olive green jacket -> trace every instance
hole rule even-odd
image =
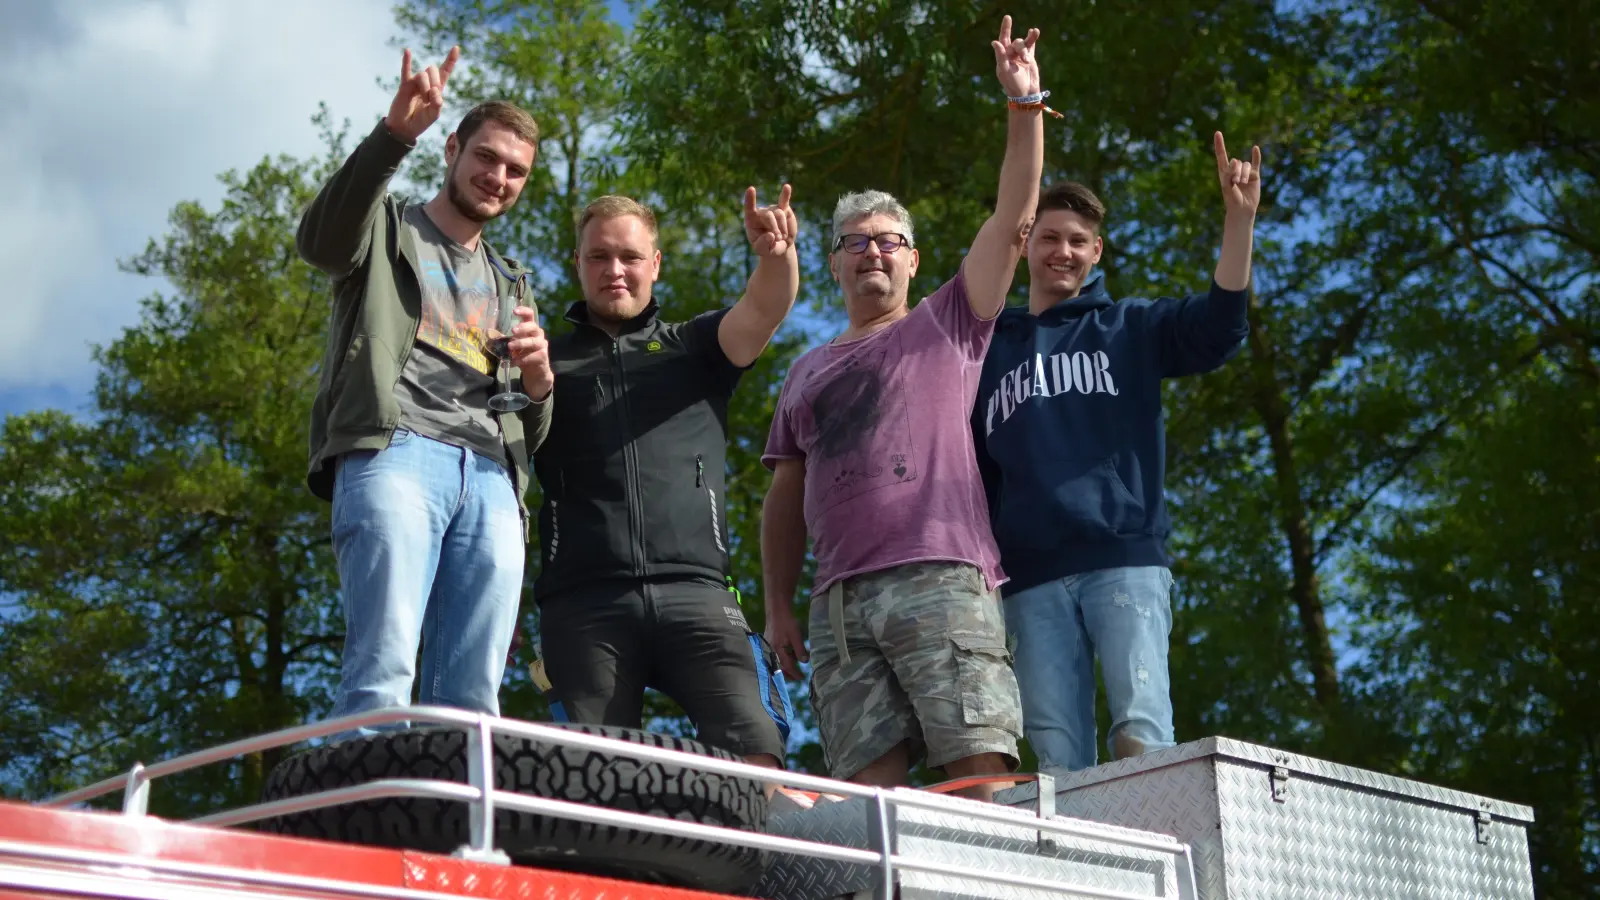
[[[315,496],[332,501],[335,461],[340,454],[357,450],[386,449],[402,415],[394,391],[416,339],[421,309],[418,253],[411,230],[400,228],[407,201],[387,193],[388,183],[414,145],[400,141],[380,122],[327,182],[301,218],[296,243],[301,257],[333,278],[333,302],[318,388],[311,411],[308,485]],[[497,415],[513,476],[526,540],[530,531],[525,495],[529,482],[529,458],[548,434],[554,393],[518,413]],[[515,305],[526,305],[528,270],[484,244],[501,298],[501,330],[509,333]],[[503,366],[510,374],[501,376],[509,389],[516,370]]]

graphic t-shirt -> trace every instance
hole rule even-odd
[[[401,412],[400,426],[422,435],[474,451],[498,463],[508,464],[499,428],[486,403],[496,389],[493,376],[498,359],[487,351],[488,331],[499,323],[499,301],[492,272],[481,243],[475,252],[449,238],[429,219],[421,206],[411,206],[405,211],[404,226],[414,231],[421,269],[418,273],[422,291],[421,315],[416,341],[395,389]]]
[[[968,421],[994,322],[982,320],[971,311],[961,273],[913,308],[906,317],[864,338],[826,344],[802,355],[791,368],[781,392],[762,460],[771,469],[782,459],[803,459],[806,464],[804,514],[818,566],[813,591],[819,595],[838,579],[921,561],[967,562],[983,570],[990,590],[1003,581]]]

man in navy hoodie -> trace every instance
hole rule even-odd
[[[1260,150],[1255,146],[1248,163],[1228,157],[1220,131],[1213,140],[1225,213],[1221,253],[1209,291],[1182,299],[1111,299],[1100,274],[1089,274],[1101,257],[1104,206],[1086,186],[1066,182],[1043,191],[1028,240],[1029,306],[1002,312],[984,366],[972,420],[995,535],[1009,583],[1003,588],[1007,631],[1012,637],[1027,736],[1044,770],[1078,770],[1097,763],[1094,659],[1098,652],[1113,726],[1106,742],[1114,760],[1174,745],[1167,662],[1172,578],[1164,540],[1170,528],[1163,500],[1165,441],[1161,404],[1162,379],[1214,371],[1236,354],[1248,332],[1246,312],[1255,215],[1260,197]]]

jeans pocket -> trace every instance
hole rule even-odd
[[[402,428],[395,428],[387,448],[393,448],[404,445],[412,440],[415,436],[415,432]]]
[[[351,515],[360,515],[350,507],[358,500],[351,497],[352,483],[360,478],[363,466],[375,457],[379,451],[369,450],[354,450],[339,455],[334,464],[335,476],[334,480],[331,517],[331,524],[335,538],[345,529]]]
[[[1021,735],[1020,693],[1007,650],[1002,637],[968,634],[951,635],[956,666],[963,724],[972,727],[994,727],[1015,735]]]

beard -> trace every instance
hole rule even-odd
[[[458,212],[468,220],[481,224],[486,223],[510,210],[515,202],[509,203],[496,212],[487,212],[479,205],[474,204],[457,178],[457,170],[459,162],[448,167],[446,175],[446,190],[447,198]]]
[[[591,316],[613,323],[626,323],[637,317],[649,303],[648,299],[642,300],[630,290],[622,297],[602,301],[585,296],[585,303]]]
[[[864,281],[860,276],[866,273],[859,273],[854,293],[859,300],[871,303],[880,303],[886,300],[892,300],[898,295],[904,293],[906,286],[899,283],[895,276],[884,270],[874,270],[885,276],[882,281],[875,279]]]

